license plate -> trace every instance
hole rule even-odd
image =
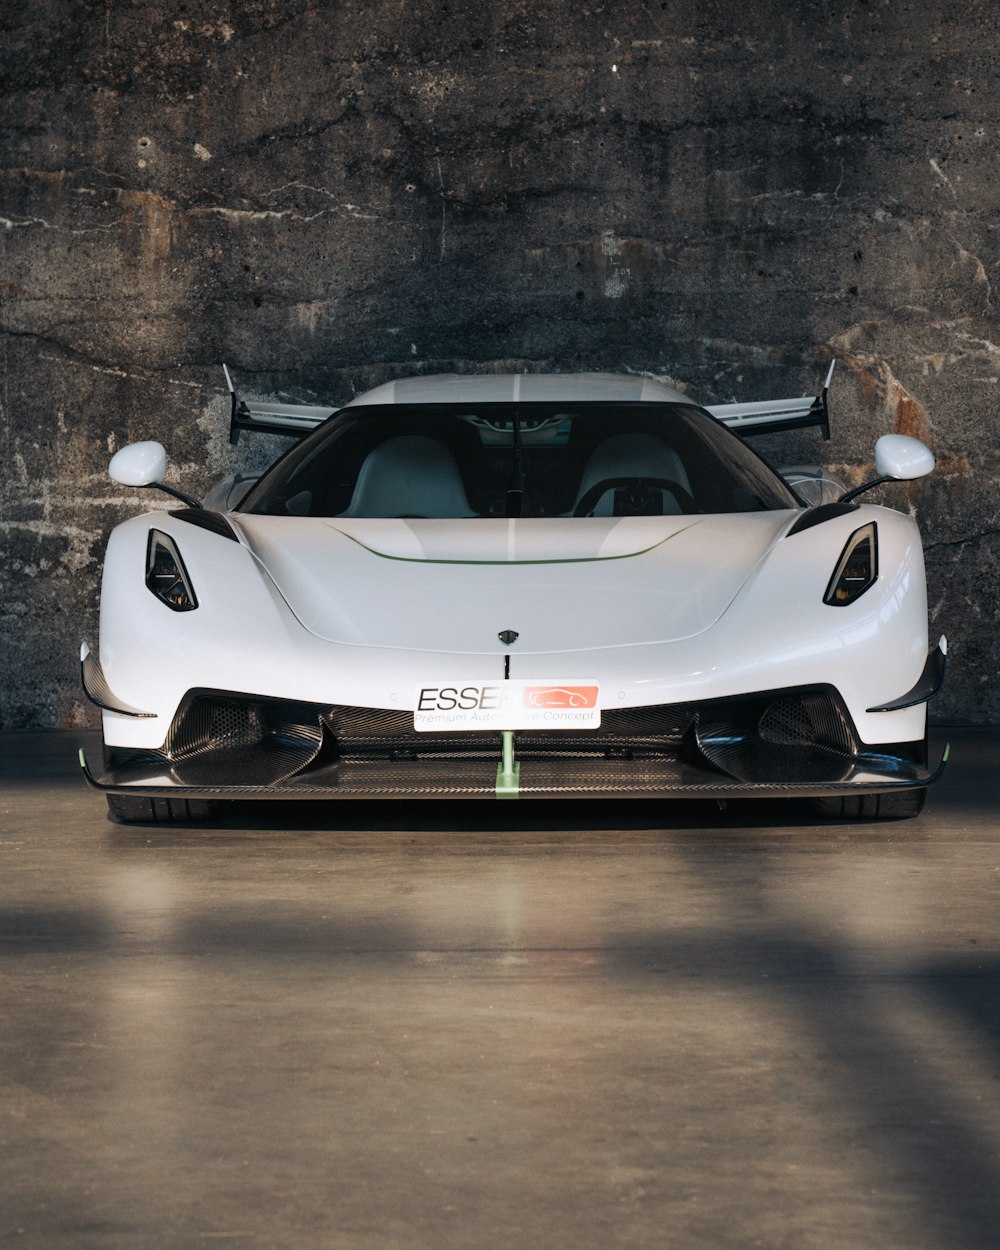
[[[475,680],[437,684],[428,682],[417,689],[414,707],[414,730],[419,731],[475,731],[541,729],[591,729],[600,727],[599,685],[595,680],[579,679],[548,682],[531,679],[511,679],[486,682]]]

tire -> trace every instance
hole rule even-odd
[[[210,800],[158,798],[135,795],[107,794],[107,800],[110,818],[115,822],[128,824],[175,823],[179,822],[194,823],[207,821],[216,813],[218,804]]]
[[[820,815],[835,819],[870,820],[896,820],[913,818],[920,814],[925,804],[927,789],[923,788],[888,793],[864,794],[817,798],[812,800],[814,808]]]

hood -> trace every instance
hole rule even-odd
[[[460,654],[497,654],[497,632],[511,628],[519,633],[518,654],[569,651],[680,640],[702,632],[718,620],[788,522],[785,511],[716,516],[487,520],[328,519],[240,515],[234,516],[248,544],[302,625],[316,636],[336,643]]]

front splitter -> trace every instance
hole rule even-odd
[[[532,778],[534,760],[521,760],[516,785],[508,784],[500,795],[495,762],[478,776],[469,776],[478,769],[455,766],[446,774],[422,761],[395,762],[392,779],[387,779],[382,768],[352,762],[349,767],[323,769],[321,773],[270,785],[236,784],[190,786],[162,775],[132,780],[105,775],[95,778],[81,749],[80,763],[88,784],[104,793],[161,798],[276,800],[393,799],[490,799],[515,797],[545,799],[601,798],[671,799],[713,799],[803,797],[834,797],[848,794],[901,792],[933,785],[946,766],[950,749],[946,746],[939,764],[933,771],[908,765],[905,772],[882,770],[887,760],[861,758],[837,781],[793,780],[748,782],[720,776],[699,778],[695,769],[684,770],[689,775],[679,777],[676,765],[664,766],[661,773],[646,760],[642,778],[636,778],[634,761],[606,761],[573,769],[565,779]]]

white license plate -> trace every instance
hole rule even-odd
[[[596,680],[578,679],[547,682],[534,679],[511,679],[486,682],[479,680],[426,683],[417,689],[414,706],[414,728],[418,731],[474,731],[538,729],[591,729],[600,727],[599,684]]]

